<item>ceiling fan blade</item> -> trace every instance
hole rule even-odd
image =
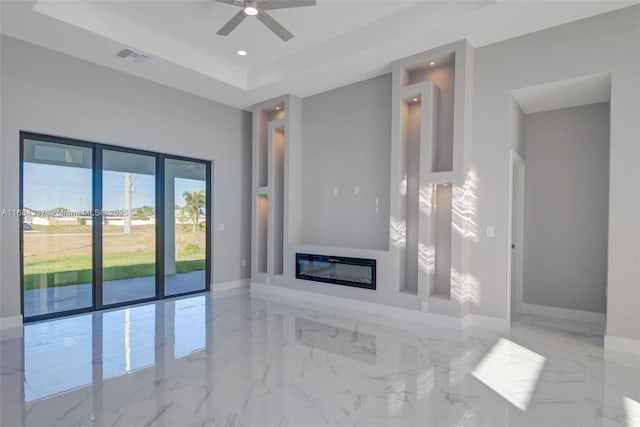
[[[238,6],[242,6],[244,5],[243,1],[237,0],[214,0],[214,1],[227,4]]]
[[[218,35],[227,36],[246,18],[245,10],[241,10],[228,21],[217,33]]]
[[[316,0],[266,0],[258,3],[259,7],[264,10],[269,10],[289,8],[311,6],[316,6]]]
[[[256,17],[273,32],[284,41],[287,41],[293,38],[293,34],[280,24],[272,17],[262,10],[261,9]]]

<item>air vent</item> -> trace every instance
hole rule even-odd
[[[130,62],[135,63],[139,63],[145,61],[149,57],[143,54],[132,51],[131,49],[125,48],[116,53],[115,56],[122,58]]]

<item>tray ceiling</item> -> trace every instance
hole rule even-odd
[[[1,2],[2,13],[1,30],[4,34],[236,107],[247,108],[254,103],[286,93],[306,96],[388,72],[391,61],[466,37],[476,47],[638,3],[638,1],[506,1],[480,0],[462,1],[388,0],[319,0],[316,7],[276,10],[270,13],[296,36],[285,44],[255,19],[249,18],[228,37],[216,36],[216,31],[238,11],[237,7],[211,1],[183,1],[153,0],[127,1],[25,0]],[[128,62],[114,55],[125,47],[150,57],[142,63]],[[236,55],[237,50],[245,50],[249,54],[243,57]]]

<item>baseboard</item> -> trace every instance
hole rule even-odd
[[[528,314],[558,318],[571,320],[588,322],[592,323],[605,324],[605,315],[601,313],[592,312],[577,310],[563,308],[525,303],[523,306],[523,310],[524,314]]]
[[[298,301],[312,304],[316,306],[320,304],[334,308],[343,309],[350,312],[357,311],[380,318],[391,320],[423,324],[453,329],[462,330],[464,327],[463,319],[458,318],[397,307],[368,302],[347,298],[338,297],[277,286],[251,282],[250,287],[251,295],[256,297],[267,296],[274,296],[291,301]]]
[[[23,323],[23,320],[22,315],[16,315],[14,316],[0,317],[0,330],[3,330],[13,328],[22,327]]]
[[[612,351],[616,352],[629,353],[640,356],[640,340],[637,340],[609,335],[605,335],[604,343],[605,351]]]
[[[211,285],[211,292],[219,292],[233,289],[244,288],[248,288],[249,286],[250,279],[242,279],[238,280],[215,283]]]

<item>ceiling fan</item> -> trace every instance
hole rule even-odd
[[[248,16],[254,16],[285,42],[289,40],[294,36],[290,32],[265,11],[269,10],[310,6],[316,5],[316,0],[217,0],[213,0],[218,2],[237,6],[242,8],[239,12],[230,19],[217,33],[218,35],[227,36]]]

